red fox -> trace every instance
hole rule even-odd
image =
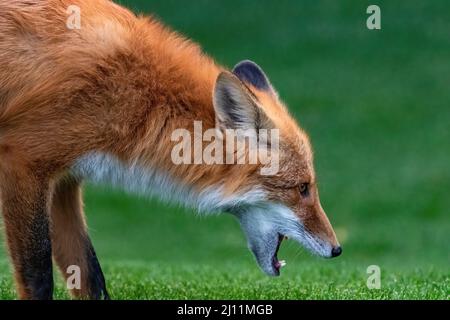
[[[0,0],[0,201],[9,252],[13,264],[18,295],[22,299],[51,299],[53,292],[52,260],[58,265],[65,277],[68,266],[77,265],[81,271],[81,287],[71,291],[78,298],[109,299],[104,276],[87,232],[82,203],[81,183],[86,180],[123,187],[128,190],[176,201],[204,212],[226,212],[237,217],[259,266],[268,275],[278,276],[284,263],[277,258],[278,248],[285,237],[293,239],[321,257],[334,257],[340,255],[341,249],[331,225],[320,203],[313,163],[313,154],[308,136],[291,117],[265,73],[257,64],[247,60],[240,63],[230,71],[217,64],[196,45],[150,17],[138,17],[126,9],[106,0]],[[171,154],[176,143],[171,137],[175,129],[182,128],[192,133],[194,121],[201,121],[203,132],[210,129],[222,132],[228,129],[279,129],[279,148],[275,151],[279,160],[279,170],[271,175],[261,175],[262,162],[235,165],[215,163],[175,164]],[[76,6],[80,13],[80,28],[68,28],[68,6]]]

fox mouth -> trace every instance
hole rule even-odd
[[[339,256],[342,250],[338,245],[333,247],[333,244],[320,238],[307,230],[299,219],[290,209],[280,205],[275,205],[267,207],[255,207],[241,212],[237,214],[242,228],[246,236],[248,247],[253,254],[260,269],[269,276],[279,276],[282,268],[286,265],[285,261],[279,259],[278,254],[283,241],[287,236],[299,244],[312,253],[324,257],[334,257]]]
[[[280,234],[278,234],[278,242],[274,253],[272,257],[272,267],[276,276],[279,276],[281,268],[285,266],[286,264],[285,260],[279,260],[278,257],[278,252],[280,248],[282,241],[286,238],[284,235]]]

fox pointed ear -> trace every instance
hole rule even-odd
[[[236,76],[229,72],[221,72],[218,77],[215,85],[213,101],[216,117],[217,126],[223,129],[255,129],[268,128],[271,122],[262,109],[259,107],[249,91]]]
[[[268,78],[264,72],[261,67],[254,62],[249,60],[245,60],[240,62],[234,67],[233,72],[239,79],[245,83],[254,87],[259,90],[267,92],[273,95],[275,97],[279,97],[276,91],[271,84]]]

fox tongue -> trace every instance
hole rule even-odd
[[[285,260],[283,260],[279,261],[277,257],[278,252],[282,242],[284,238],[287,238],[279,233],[278,242],[278,244],[273,259],[273,266],[278,270],[279,270],[286,265],[286,264]]]
[[[276,261],[275,263],[275,267],[278,269],[280,269],[286,265],[286,264],[285,260],[280,260],[282,261]]]
[[[274,265],[276,267],[274,268],[280,269],[281,268],[281,264],[280,261],[276,261]]]

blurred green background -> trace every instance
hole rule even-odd
[[[450,298],[450,218],[450,175],[449,171],[450,151],[450,3],[444,0],[422,1],[375,1],[381,8],[382,30],[373,31],[366,28],[366,9],[373,1],[226,0],[164,1],[122,0],[121,3],[137,12],[152,13],[169,25],[197,42],[220,63],[230,67],[244,59],[252,59],[263,67],[289,108],[312,138],[323,206],[334,226],[344,248],[343,256],[333,261],[313,257],[294,243],[284,242],[279,255],[289,263],[279,279],[268,278],[259,271],[250,253],[237,223],[232,216],[200,217],[186,210],[99,187],[88,186],[86,190],[86,208],[91,236],[105,271],[114,298],[424,298]],[[373,264],[381,267],[382,290],[366,289],[366,267]],[[0,297],[13,297],[10,275],[4,271],[0,277]],[[2,266],[5,271],[7,264],[3,258]],[[65,297],[60,287],[59,296]]]

